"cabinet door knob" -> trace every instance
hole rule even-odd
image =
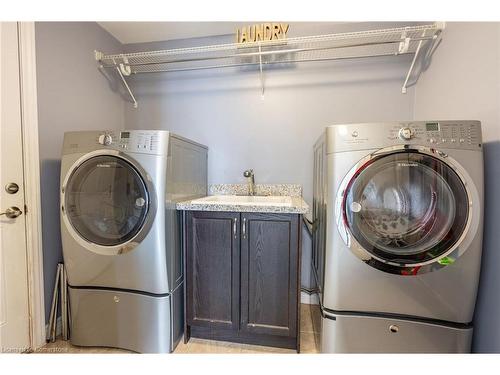
[[[234,217],[233,230],[234,239],[237,239],[237,220],[239,219],[235,218]]]

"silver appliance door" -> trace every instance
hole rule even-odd
[[[77,165],[70,174],[64,187],[64,214],[72,230],[74,236],[84,240],[90,250],[100,249],[100,253],[110,250],[110,254],[122,253],[134,247],[122,245],[129,243],[135,243],[138,236],[143,237],[148,229],[146,225],[153,209],[152,198],[147,181],[145,181],[137,167],[124,158],[116,155],[96,155],[85,160]]]
[[[344,238],[351,250],[369,265],[386,272],[404,275],[413,275],[434,270],[452,263],[455,259],[450,253],[464,235],[469,219],[469,198],[465,184],[455,169],[443,158],[431,153],[413,149],[402,149],[394,152],[379,154],[358,166],[352,175],[345,181],[341,199],[338,222],[342,233],[349,233]]]

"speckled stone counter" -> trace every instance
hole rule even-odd
[[[289,196],[291,199],[291,206],[275,205],[271,202],[264,204],[253,205],[236,203],[232,204],[225,203],[223,204],[203,204],[197,203],[193,204],[191,200],[180,202],[176,205],[177,210],[200,211],[214,211],[237,212],[255,212],[278,213],[305,214],[309,212],[309,207],[301,196],[302,190],[300,185],[275,184],[273,185],[262,185],[256,184],[256,194],[266,196]],[[225,184],[221,185],[211,185],[209,188],[210,195],[247,195],[248,191],[248,187],[243,184]]]
[[[261,196],[281,196],[302,197],[302,186],[298,184],[255,184],[255,194]],[[249,195],[248,184],[214,184],[208,187],[209,195]]]

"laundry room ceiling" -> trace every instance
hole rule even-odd
[[[237,28],[241,26],[242,22],[98,22],[103,28],[111,34],[123,44],[161,41],[211,36],[233,34]]]

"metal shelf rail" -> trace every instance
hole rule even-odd
[[[216,69],[235,67],[255,66],[259,68],[262,96],[264,92],[264,82],[263,75],[264,67],[274,65],[284,66],[293,63],[324,61],[410,54],[414,55],[402,87],[402,93],[406,93],[410,78],[415,68],[417,57],[425,50],[427,55],[434,48],[445,26],[441,21],[434,24],[365,31],[291,38],[277,41],[263,41],[241,44],[237,43],[132,53],[107,55],[95,50],[95,57],[102,69],[116,69],[136,108],[137,102],[125,78],[133,74],[187,71],[191,70]],[[417,72],[415,82],[419,79]]]

